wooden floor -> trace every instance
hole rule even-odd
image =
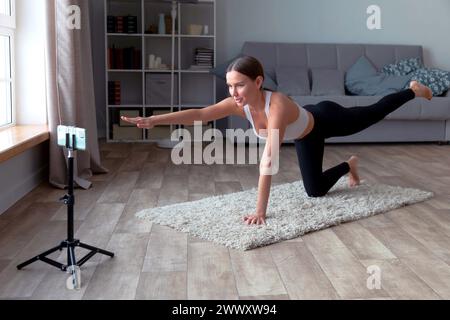
[[[435,197],[431,200],[358,221],[311,233],[296,239],[245,252],[238,251],[197,239],[176,231],[135,218],[133,214],[142,209],[244,190],[257,186],[258,170],[257,165],[173,165],[170,159],[170,150],[157,149],[154,145],[101,143],[102,164],[111,170],[108,174],[94,176],[92,190],[76,190],[76,237],[89,244],[113,251],[117,255],[112,259],[97,254],[82,267],[82,288],[78,291],[68,291],[65,286],[68,275],[38,260],[21,271],[16,270],[17,264],[56,245],[66,237],[66,207],[57,201],[65,192],[42,184],[0,217],[0,299],[450,299],[450,147],[432,144],[366,145],[331,145],[326,147],[324,169],[347,159],[353,154],[360,155],[360,177],[370,182],[421,188],[435,192]],[[301,179],[294,146],[283,146],[281,150],[281,172],[273,178],[275,185]],[[379,266],[381,273],[381,289],[367,289],[369,275],[367,268],[371,266]],[[51,256],[65,263],[66,259],[64,251]],[[77,256],[85,253],[84,249],[78,249]]]

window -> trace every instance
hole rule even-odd
[[[0,14],[7,16],[11,16],[11,1],[7,0],[0,0]]]
[[[14,42],[15,20],[15,0],[0,0],[0,127],[11,125],[15,124],[14,113]]]

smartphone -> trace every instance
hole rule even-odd
[[[63,126],[61,125],[57,127],[57,140],[59,146],[66,147],[66,135],[69,134],[69,148],[75,148],[75,150],[86,150],[86,129],[82,128],[78,128],[70,126]]]

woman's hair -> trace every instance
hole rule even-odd
[[[248,77],[253,80],[256,80],[259,75],[264,79],[264,70],[262,64],[255,58],[251,56],[241,56],[233,61],[228,67],[226,71],[227,73],[232,71],[236,71],[247,76]]]

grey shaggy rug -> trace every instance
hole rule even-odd
[[[301,181],[280,185],[272,186],[267,215],[266,225],[246,225],[243,221],[243,215],[255,212],[257,189],[252,189],[236,193],[210,197],[199,200],[143,210],[135,215],[140,218],[149,219],[154,223],[171,227],[179,231],[189,233],[193,236],[239,250],[246,250],[298,237],[312,231],[319,230],[346,222],[368,217],[404,206],[426,200],[433,197],[433,193],[415,189],[377,184],[373,185],[367,184],[363,181],[361,185],[351,189],[347,185],[347,178],[342,178],[325,197],[317,198],[309,198],[306,194]]]

